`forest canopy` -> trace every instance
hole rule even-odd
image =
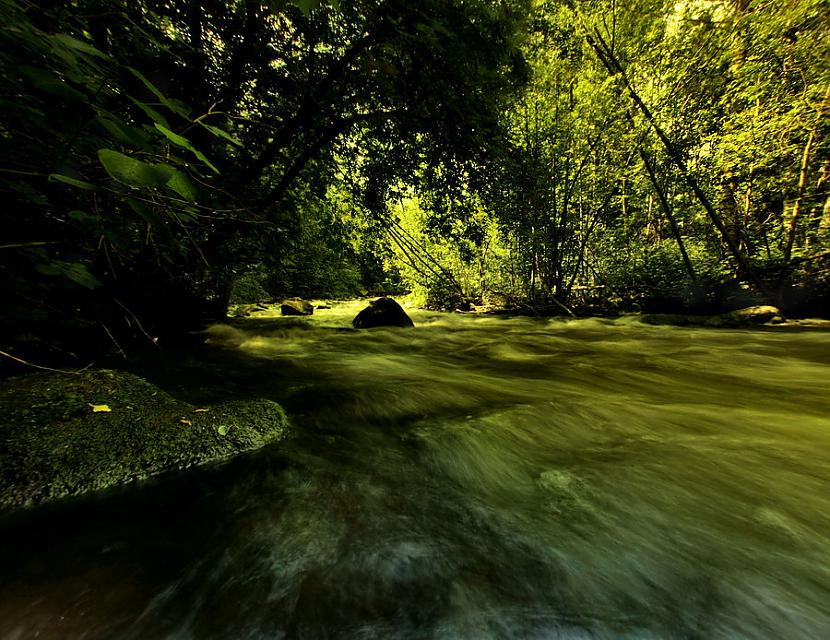
[[[714,311],[768,301],[793,314],[826,313],[830,257],[830,123],[830,7],[824,0],[559,0],[461,0],[83,1],[48,3],[0,0],[1,113],[2,277],[4,351],[23,356],[35,351],[65,358],[84,350],[78,345],[148,343],[226,315],[229,305],[297,295],[334,297],[409,292],[434,309],[489,302],[541,313],[607,313],[642,310]]]

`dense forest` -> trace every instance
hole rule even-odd
[[[442,310],[484,304],[534,313],[601,314],[640,310],[714,312],[760,303],[775,304],[791,315],[827,314],[830,273],[830,8],[824,0],[285,0],[175,0],[39,2],[2,0],[0,163],[3,239],[0,245],[3,353],[8,358],[72,361],[85,351],[151,344],[226,315],[230,305],[292,296],[345,298],[369,294],[411,293],[421,306]]]

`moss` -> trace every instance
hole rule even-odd
[[[268,400],[236,401],[200,408],[175,400],[163,391],[139,377],[121,371],[97,370],[75,376],[59,374],[39,374],[8,379],[0,387],[0,510],[28,506],[48,500],[71,496],[145,478],[173,469],[183,469],[259,448],[285,436],[287,420],[280,406]],[[93,412],[93,405],[106,405],[110,412]]]
[[[641,316],[641,321],[647,324],[658,325],[691,326],[698,326],[718,328],[740,328],[756,326],[768,323],[773,324],[780,324],[785,322],[784,318],[780,316],[780,312],[776,307],[768,306],[753,306],[717,315],[669,314],[645,314]]]

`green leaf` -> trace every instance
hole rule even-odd
[[[83,211],[79,210],[73,210],[68,212],[67,216],[71,219],[81,222],[86,221],[92,217]]]
[[[101,285],[101,282],[90,273],[86,265],[79,263],[65,263],[64,274],[72,281],[88,289],[93,289]]]
[[[155,125],[156,129],[166,136],[172,143],[189,151],[216,173],[219,173],[218,169],[210,162],[204,154],[195,148],[189,140],[182,136],[157,123]]]
[[[183,209],[176,212],[176,216],[180,221],[189,222],[194,222],[197,218],[195,210],[187,210]]]
[[[10,181],[4,180],[1,184],[5,187],[10,189],[22,195],[29,201],[38,205],[48,205],[49,201],[47,197],[27,183],[16,181]]]
[[[53,41],[80,52],[106,60],[110,60],[108,56],[93,46],[87,43],[77,39],[67,34],[62,33],[51,36]]]
[[[59,174],[50,174],[48,177],[49,182],[60,182],[82,189],[92,191],[96,191],[100,190],[98,187],[90,183],[72,178],[71,177]]]
[[[129,186],[140,187],[160,187],[166,185],[176,171],[167,165],[147,163],[130,157],[110,149],[101,149],[98,153],[99,160],[109,175],[117,181]]]
[[[127,205],[146,222],[152,226],[157,227],[163,226],[164,222],[154,211],[145,205],[143,203],[132,198],[126,198]]]
[[[239,140],[232,135],[221,128],[203,123],[200,123],[203,127],[218,137],[220,137],[235,145],[236,146],[241,147],[245,146]]]
[[[148,105],[130,96],[127,97],[137,106],[152,120],[156,123],[159,123],[165,126],[169,126],[169,124],[165,117],[163,116],[157,111]]]
[[[42,274],[50,276],[57,276],[63,274],[63,269],[59,263],[48,262],[50,263],[40,263],[35,266],[36,270]]]
[[[98,117],[99,123],[118,141],[130,146],[142,149],[149,148],[149,140],[141,130],[125,123],[119,119],[105,112],[99,112]]]
[[[127,231],[123,229],[110,228],[104,228],[102,235],[118,253],[126,253],[128,245],[128,240],[125,234]]]
[[[221,436],[226,436],[228,433],[228,427],[225,425],[222,425],[218,426],[217,431]]]
[[[20,75],[34,88],[43,93],[71,101],[86,102],[89,100],[86,95],[70,86],[59,76],[49,71],[28,65],[21,65],[16,68]]]
[[[290,4],[291,4],[299,8],[305,16],[309,16],[312,10],[316,8],[320,5],[320,0],[289,0]]]
[[[180,195],[186,200],[190,202],[195,202],[197,193],[196,189],[188,177],[183,173],[174,170],[173,174],[166,184],[171,189]]]
[[[54,277],[62,275],[74,282],[86,288],[91,289],[101,286],[101,282],[90,273],[86,265],[75,262],[67,262],[55,260],[35,264],[36,271],[48,276]]]
[[[155,95],[163,105],[173,112],[186,119],[190,118],[190,110],[181,102],[177,100],[168,98],[152,83],[142,74],[137,70],[131,67],[126,68],[145,85],[149,91]]]

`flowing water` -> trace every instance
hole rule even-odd
[[[0,523],[0,638],[167,638],[544,639],[551,638],[830,639],[830,331],[786,328],[730,330],[646,326],[633,319],[567,321],[415,312],[416,329],[349,330],[356,306],[343,305],[302,320],[258,318],[210,329],[210,346],[143,372],[179,397],[195,403],[262,395],[283,402],[293,419],[294,435],[288,441],[232,462],[34,511]]]

